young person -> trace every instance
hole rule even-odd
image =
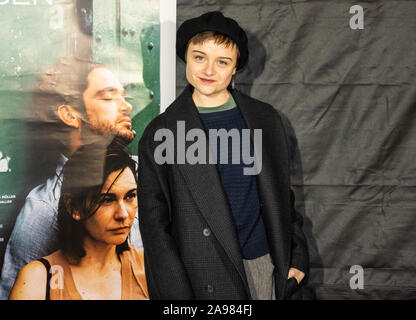
[[[210,12],[184,22],[177,31],[176,51],[178,55],[186,64],[186,77],[189,84],[174,102],[148,125],[139,143],[139,224],[145,249],[145,262],[150,299],[279,299],[299,298],[299,288],[308,273],[308,252],[300,214],[294,209],[294,197],[290,187],[290,168],[293,155],[287,119],[270,105],[249,97],[230,87],[233,76],[245,66],[248,59],[247,36],[237,22],[217,12]],[[224,139],[242,137],[237,144],[221,144],[222,134],[215,136],[212,132],[229,134]],[[194,145],[197,137],[210,142],[206,149]],[[252,168],[245,159],[249,158],[247,151],[255,155]],[[201,161],[209,153],[215,161]],[[248,129],[252,139],[244,139]]]
[[[111,144],[104,159],[102,145],[82,146],[68,161],[64,169],[65,179],[63,183],[58,212],[59,238],[59,250],[41,259],[30,262],[19,273],[9,298],[21,300],[31,299],[42,300],[77,300],[86,299],[91,300],[148,299],[144,268],[143,249],[139,250],[126,242],[137,211],[137,187],[135,163],[128,154]]]

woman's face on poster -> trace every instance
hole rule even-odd
[[[110,173],[102,188],[101,193],[102,200],[99,208],[91,217],[84,221],[84,227],[89,237],[96,241],[104,242],[109,244],[118,245],[123,243],[126,239],[132,226],[138,206],[137,201],[137,184],[135,178],[131,169],[127,167],[120,175],[121,169]]]

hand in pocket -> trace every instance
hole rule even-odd
[[[297,281],[293,276],[286,281],[286,286],[285,290],[284,299],[290,298],[296,291],[297,290],[299,286]]]

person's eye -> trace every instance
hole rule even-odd
[[[135,199],[137,196],[138,195],[134,192],[130,193],[129,192],[126,196],[126,199]]]
[[[104,205],[113,203],[114,199],[115,198],[109,197],[104,197],[103,199],[102,197],[101,203]]]
[[[203,61],[204,57],[203,57],[199,55],[197,55],[196,57],[195,55],[195,60],[199,61]]]
[[[223,66],[229,65],[228,64],[228,62],[223,60],[219,60],[219,62],[218,63]]]

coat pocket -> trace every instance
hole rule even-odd
[[[299,287],[297,280],[293,277],[291,278],[289,278],[286,282],[286,286],[285,290],[284,299],[288,299],[289,298],[296,292]]]

